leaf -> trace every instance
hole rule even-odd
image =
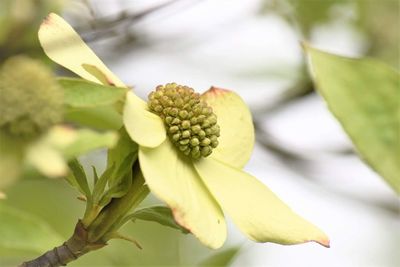
[[[107,166],[111,166],[113,164],[120,165],[128,155],[134,152],[138,152],[138,145],[134,142],[132,140],[126,131],[125,128],[121,128],[118,132],[119,136],[118,142],[117,143],[113,148],[109,149],[107,156]]]
[[[76,138],[73,143],[69,144],[69,145],[62,148],[61,151],[66,158],[69,159],[80,155],[85,154],[96,149],[103,148],[112,147],[116,144],[118,137],[115,132],[107,132],[101,133],[97,132],[87,129],[80,129],[75,132],[77,133]]]
[[[108,180],[111,176],[115,169],[115,164],[110,165],[112,166],[107,167],[107,168],[100,177],[94,187],[93,192],[93,200],[94,204],[98,204],[105,190]]]
[[[396,192],[400,195],[400,145],[398,127],[400,120],[400,75],[397,71],[380,62],[370,59],[352,59],[331,54],[309,47],[305,47],[309,57],[310,68],[317,88],[326,101],[329,108],[339,121],[361,155],[370,166],[377,171]]]
[[[314,241],[324,246],[329,247],[329,238],[318,228],[291,210],[287,205],[262,183],[254,177],[244,171],[235,168],[216,159],[209,157],[209,158],[195,162],[194,166],[207,188],[241,231],[251,239],[257,242],[270,242],[287,245],[304,243]]]
[[[72,176],[75,180],[78,187],[77,189],[89,199],[91,198],[91,194],[86,175],[82,166],[77,159],[72,159],[68,164],[72,172],[69,176]]]
[[[240,247],[234,247],[215,253],[208,258],[204,260],[196,266],[201,267],[224,267],[229,266],[232,261],[239,252],[240,251]]]
[[[103,85],[80,79],[64,78],[58,79],[59,84],[63,87],[64,91],[64,103],[70,107],[79,108],[83,108],[103,106],[108,106],[113,104],[119,101],[123,101],[127,90],[126,88],[121,88]]]
[[[214,87],[212,87],[201,96],[212,108],[217,117],[217,123],[220,127],[220,137],[218,138],[219,144],[214,150],[212,155],[221,160],[233,166],[241,168],[247,163],[253,150],[255,140],[254,129],[252,118],[249,108],[244,102],[239,95],[232,91],[227,90]]]
[[[0,131],[0,189],[5,188],[15,182],[20,175],[22,170],[21,165],[23,161],[23,144],[18,140],[16,140],[5,134]]]
[[[53,230],[45,221],[33,215],[23,211],[21,211],[9,206],[0,201],[0,246],[5,248],[12,249],[27,250],[34,251],[38,253],[42,253],[57,245],[60,245],[63,241],[60,235]]]
[[[132,166],[134,161],[137,157],[137,152],[133,152],[125,158],[123,162],[119,165],[117,171],[109,177],[108,182],[109,188],[106,192],[102,198],[99,203],[100,206],[105,206],[110,202],[112,198],[119,198],[125,195],[128,191],[132,183]]]
[[[83,126],[85,126],[101,130],[117,130],[121,128],[123,124],[121,115],[114,106],[102,106],[98,107],[74,108],[68,108],[67,106],[64,116],[66,121]]]
[[[141,209],[136,211],[132,214],[126,218],[133,221],[131,222],[135,222],[136,219],[145,221],[156,222],[162,225],[173,228],[179,230],[183,233],[186,234],[190,233],[189,231],[178,224],[176,222],[174,219],[171,209],[167,207],[163,206],[152,206],[154,207],[149,207]]]

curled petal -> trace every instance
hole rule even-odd
[[[220,126],[220,131],[219,144],[217,148],[213,150],[213,156],[230,165],[236,167],[241,168],[246,164],[250,157],[253,149],[255,140],[253,123],[251,114],[248,108],[241,98],[235,93],[231,91],[214,87],[202,94],[202,98],[212,107],[214,112],[217,116],[218,125]]]
[[[232,218],[234,222],[240,229],[244,233],[251,239],[258,242],[272,242],[282,244],[295,244],[313,241],[317,242],[324,246],[329,247],[329,239],[322,231],[296,214],[262,183],[252,176],[240,170],[239,170],[212,158],[195,162],[195,167],[203,181],[222,207]]]
[[[226,224],[221,209],[202,182],[195,170],[191,161],[183,156],[178,154],[171,142],[167,139],[158,147],[153,149],[140,147],[139,154],[140,165],[147,184],[153,193],[159,198],[167,203],[173,212],[176,222],[191,232],[205,245],[212,248],[219,248],[224,242],[226,238]]]
[[[62,18],[51,12],[41,25],[38,34],[40,42],[45,52],[49,58],[85,79],[90,81],[123,87],[125,86],[104,64],[88,46],[84,42],[72,27]]]
[[[155,147],[161,144],[166,138],[166,133],[164,125],[162,119],[156,115],[152,113],[147,110],[147,104],[133,93],[128,91],[127,95],[123,113],[123,119],[124,125],[130,137],[137,143],[142,146],[149,147]]]

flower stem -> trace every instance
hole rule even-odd
[[[75,260],[81,256],[89,252],[100,248],[106,245],[106,243],[100,241],[92,243],[88,242],[88,233],[81,222],[82,221],[78,221],[73,234],[68,240],[61,245],[53,249],[48,251],[35,259],[23,263],[18,267],[51,267],[64,266],[68,263]]]

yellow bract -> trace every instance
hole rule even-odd
[[[217,116],[217,121],[220,128],[219,146],[213,150],[213,156],[237,168],[243,168],[249,159],[253,149],[255,140],[253,123],[251,114],[247,106],[237,94],[231,91],[212,87],[201,96],[213,109],[213,111]]]
[[[253,240],[261,242],[274,242],[282,244],[296,244],[314,240],[325,246],[329,246],[329,241],[326,235],[316,227],[295,214],[266,187],[255,178],[240,170],[249,160],[254,144],[254,130],[250,111],[241,98],[233,92],[216,88],[212,88],[201,96],[213,109],[221,129],[220,143],[210,157],[193,161],[179,153],[166,136],[166,132],[161,118],[148,111],[146,103],[131,92],[127,93],[123,117],[124,125],[132,140],[139,144],[139,158],[140,166],[147,184],[154,194],[169,205],[177,222],[189,230],[203,243],[212,248],[219,248],[226,240],[226,224],[221,208],[225,209],[242,231]],[[86,79],[98,82],[111,80],[116,85],[122,84],[104,65],[68,24],[58,16],[51,14],[42,26],[39,35],[45,51],[52,59]],[[70,37],[70,42],[75,48],[56,49],[52,47],[53,40],[62,40]]]
[[[329,239],[323,232],[296,214],[262,183],[252,176],[238,169],[229,166],[215,159],[198,161],[194,164],[197,171],[204,181],[210,191],[238,227],[250,238],[255,241],[262,242],[273,242],[283,244],[294,244],[315,241],[325,246],[329,246]]]
[[[125,127],[128,133],[135,142],[142,146],[149,147],[156,147],[162,143],[166,138],[166,134],[163,122],[161,118],[151,112],[147,111],[147,104],[131,92],[128,92],[127,94],[125,106],[124,105],[123,119]]]
[[[49,58],[87,80],[99,83],[104,83],[103,79],[98,77],[98,71],[99,70],[105,75],[107,84],[123,87],[125,86],[104,64],[88,46],[83,41],[71,26],[67,22],[57,15],[52,12],[43,22],[38,33],[40,42],[45,52]],[[93,69],[93,65],[98,69]]]
[[[209,192],[196,172],[189,158],[176,151],[176,149],[167,138],[158,148],[151,149],[140,147],[139,154],[140,165],[144,176],[149,187],[154,194],[168,204],[172,210],[176,221],[191,232],[204,244],[212,248],[219,248],[224,242],[226,238],[226,226],[223,214],[219,206]]]

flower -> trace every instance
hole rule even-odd
[[[201,103],[205,103],[205,108],[211,107],[212,113],[216,115],[217,123],[211,113],[207,113],[212,119],[211,125],[218,125],[221,133],[217,134],[216,126],[210,133],[216,136],[212,141],[219,141],[211,147],[211,154],[205,151],[200,158],[197,152],[187,151],[187,146],[179,150],[179,145],[186,146],[192,139],[180,143],[184,131],[180,132],[181,136],[175,138],[176,128],[171,129],[173,118],[168,120],[154,102],[155,95],[150,95],[150,106],[131,91],[127,93],[123,114],[124,125],[129,135],[139,146],[139,160],[141,169],[147,184],[153,193],[170,207],[177,222],[191,232],[204,244],[212,248],[221,247],[226,238],[226,226],[224,212],[229,215],[240,230],[251,239],[258,242],[273,242],[283,244],[295,244],[314,241],[328,247],[329,239],[322,231],[296,214],[262,183],[242,169],[249,159],[254,145],[254,130],[250,111],[240,97],[231,91],[213,87],[200,96]],[[43,23],[39,31],[39,39],[45,52],[52,60],[69,69],[85,79],[99,83],[106,83],[121,86],[125,86],[101,61],[83,41],[67,22],[55,14],[50,14]],[[169,109],[165,114],[169,114],[186,117],[182,109],[174,110]],[[189,123],[180,121],[180,130],[193,126]],[[179,88],[174,83],[164,87]],[[160,108],[173,107],[167,103]],[[197,97],[188,97],[188,102]],[[193,146],[198,145],[195,139]],[[179,93],[176,89],[173,93]],[[194,102],[189,105],[195,106]]]
[[[95,148],[106,146],[112,146],[116,140],[116,135],[112,133],[101,134],[92,132],[88,129],[76,129],[63,125],[64,91],[48,68],[40,62],[25,56],[16,56],[8,59],[0,67],[0,142],[1,146],[0,155],[0,189],[7,187],[21,175],[31,171],[32,167],[47,177],[58,177],[66,175],[68,171],[67,161],[71,158]],[[82,143],[88,143],[89,138],[96,138],[101,139],[98,143],[82,146]]]

